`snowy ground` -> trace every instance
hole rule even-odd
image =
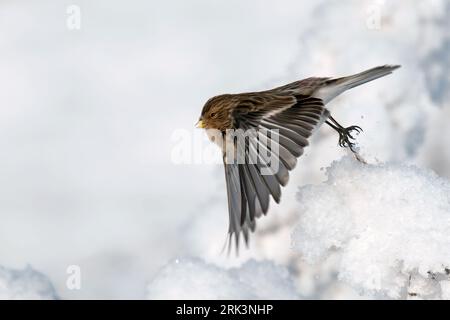
[[[0,5],[0,27],[5,31],[0,41],[0,87],[0,221],[0,297],[5,298],[157,298],[186,297],[186,287],[199,286],[195,298],[210,297],[255,298],[450,298],[447,275],[449,231],[450,128],[448,124],[450,81],[450,0],[421,1],[355,0],[333,1],[223,1],[219,3],[204,0],[163,2],[138,0],[131,4],[121,1],[89,0],[67,1],[45,0],[37,2],[4,1]],[[260,222],[249,249],[236,258],[220,255],[227,228],[227,211],[222,167],[214,165],[172,163],[173,132],[181,128],[198,135],[192,128],[206,99],[218,93],[265,89],[312,75],[323,76],[344,75],[387,63],[403,65],[394,74],[346,93],[328,106],[341,123],[361,125],[365,132],[357,137],[361,152],[371,165],[364,167],[345,156],[346,152],[336,146],[337,136],[325,126],[316,134],[306,155],[300,160],[279,206],[272,206],[269,216]],[[68,30],[66,7],[75,4],[81,9],[81,30]],[[81,266],[81,289],[71,291],[67,286],[68,266]],[[209,281],[218,276],[227,286],[216,292]],[[22,270],[28,265],[46,275]],[[190,276],[205,273],[196,283]],[[247,275],[256,269],[254,281]]]
[[[294,247],[309,264],[313,265],[331,258],[338,279],[351,285],[361,293],[384,298],[400,298],[410,296],[428,298],[438,298],[448,295],[450,264],[450,237],[448,233],[450,229],[450,180],[438,176],[433,172],[415,167],[397,164],[387,164],[367,165],[355,163],[354,159],[346,158],[327,168],[327,180],[321,184],[302,187],[298,193],[299,209],[299,219],[293,237]]]
[[[287,269],[268,262],[259,262],[252,260],[248,261],[238,268],[224,269],[197,259],[176,259],[162,269],[148,285],[147,298],[152,299],[266,299],[298,299],[299,297],[294,284],[294,280],[290,275]]]
[[[10,300],[21,300],[25,299],[42,300],[58,299],[58,297],[53,286],[48,278],[42,274],[34,270],[29,266],[25,267],[24,270],[11,270],[0,266],[0,299],[3,300],[7,299]]]

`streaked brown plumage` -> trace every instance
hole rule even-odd
[[[245,163],[227,163],[225,155],[225,145],[221,145],[224,156],[224,163],[227,186],[229,213],[229,232],[230,240],[234,234],[238,246],[240,233],[248,244],[249,232],[255,230],[255,219],[268,212],[270,197],[279,203],[281,195],[281,187],[287,184],[289,176],[288,172],[295,167],[297,160],[303,153],[304,149],[308,144],[308,139],[317,128],[325,122],[339,132],[339,145],[350,148],[354,152],[351,132],[361,130],[356,126],[345,128],[338,124],[331,116],[325,105],[338,95],[349,89],[389,74],[400,66],[394,66],[384,65],[351,76],[339,78],[308,78],[266,91],[236,94],[226,94],[217,96],[208,100],[203,108],[198,126],[202,128],[218,130],[224,137],[228,130],[253,130],[277,130],[276,138],[277,142],[272,142],[277,146],[280,165],[277,171],[270,174],[261,174],[261,167],[245,158]],[[259,148],[259,140],[255,138],[248,142],[244,149]],[[233,138],[232,147],[238,148]]]

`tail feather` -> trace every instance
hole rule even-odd
[[[345,77],[331,79],[327,80],[325,86],[318,90],[314,95],[322,99],[326,103],[345,91],[360,85],[390,74],[396,69],[400,68],[400,65],[383,65],[385,66],[380,66],[364,71],[360,73]]]
[[[399,65],[386,65],[382,66],[379,66],[362,72],[354,75],[335,79],[328,80],[330,85],[334,85],[334,84],[346,87],[346,90],[350,89],[370,81],[374,80],[392,73],[396,69],[400,67]]]

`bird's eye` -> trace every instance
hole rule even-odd
[[[217,115],[217,113],[213,113],[215,112],[211,113],[210,116],[211,118],[215,118]]]

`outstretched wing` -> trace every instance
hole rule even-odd
[[[310,137],[314,131],[318,127],[326,120],[329,115],[321,100],[308,96],[267,93],[267,95],[246,94],[241,97],[241,102],[235,110],[233,115],[235,129],[244,134],[244,138],[240,140],[240,135],[235,133],[233,137],[226,137],[229,141],[223,155],[227,188],[229,212],[229,242],[234,235],[237,249],[241,232],[248,245],[249,233],[255,229],[255,219],[268,212],[270,197],[279,203],[281,196],[281,186],[285,186],[289,179],[289,171],[296,167],[297,159],[302,155]]]

